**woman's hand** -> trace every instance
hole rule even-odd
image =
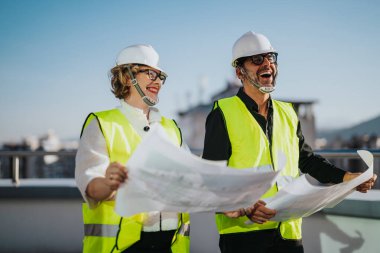
[[[121,183],[125,182],[125,181],[128,177],[127,168],[119,163],[115,162],[112,162],[108,167],[106,171],[105,177],[106,181],[105,182],[109,187],[112,191],[114,191],[118,189]]]
[[[91,198],[97,201],[110,200],[114,199],[115,194],[117,189],[119,188],[121,184],[127,180],[128,176],[127,168],[119,163],[115,162],[110,163],[106,170],[105,177],[98,177],[91,180],[86,189],[86,194]]]

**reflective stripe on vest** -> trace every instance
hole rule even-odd
[[[298,118],[291,104],[274,100],[272,100],[273,106],[273,123],[272,144],[271,146],[266,135],[259,124],[252,115],[241,100],[236,96],[228,98],[222,99],[215,103],[214,109],[220,107],[224,117],[226,126],[231,144],[231,155],[228,162],[228,166],[238,169],[253,167],[260,167],[269,166],[277,171],[278,157],[278,152],[284,153],[287,159],[287,163],[275,185],[268,190],[262,197],[263,199],[272,197],[283,187],[293,179],[299,176],[298,166],[299,154],[299,141],[297,134]],[[270,221],[263,224],[246,224],[248,217],[230,218],[222,214],[216,214],[216,221],[219,233],[222,234],[235,233],[277,228],[280,224],[280,230],[283,237],[287,239],[301,239],[301,220],[288,221],[279,223]]]
[[[190,231],[190,215],[187,213],[182,213],[181,215],[180,213],[179,224],[180,224],[173,238],[172,243],[171,249],[172,253],[189,253],[190,251],[190,241],[189,237]]]
[[[87,253],[92,252],[105,252],[109,253],[115,247],[114,252],[120,252],[126,249],[139,240],[143,224],[148,215],[146,212],[129,217],[121,217],[114,212],[114,201],[101,201],[97,207],[90,209],[87,204],[83,204],[83,212],[85,235],[83,252]],[[134,129],[122,112],[118,109],[114,109],[107,111],[93,113],[88,116],[84,126],[85,129],[92,120],[96,119],[98,123],[106,142],[108,154],[111,162],[118,162],[125,165],[140,142],[141,138]],[[189,253],[189,236],[185,236],[187,229],[185,225],[189,226],[189,219],[183,219],[182,217],[189,218],[188,214],[179,214],[178,230],[173,238],[172,253]],[[162,117],[160,123],[165,130],[169,138],[176,146],[180,146],[181,142],[181,135],[179,130],[174,121],[166,118]],[[179,233],[181,228],[184,233]]]
[[[178,234],[185,236],[189,236],[190,232],[190,224],[182,224],[179,229],[178,232]]]
[[[84,235],[87,236],[93,236],[112,237],[116,237],[119,227],[118,225],[97,224],[96,224],[84,224]]]

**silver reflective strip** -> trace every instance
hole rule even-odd
[[[284,187],[290,183],[294,180],[296,180],[291,176],[284,176],[280,175],[277,179],[276,181],[278,186],[279,186],[280,189]]]
[[[92,236],[111,237],[116,237],[119,227],[118,225],[114,225],[98,224],[84,224],[84,232],[85,236]]]
[[[182,224],[178,232],[178,234],[180,234],[184,236],[189,236],[190,232],[190,224],[186,223],[187,224]]]

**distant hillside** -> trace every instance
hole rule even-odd
[[[337,136],[339,136],[344,139],[349,139],[351,136],[356,135],[363,135],[367,134],[370,135],[375,134],[380,137],[380,115],[376,117],[367,121],[360,123],[351,127],[328,131],[328,130],[318,132],[318,137],[321,138],[325,138],[329,140]]]

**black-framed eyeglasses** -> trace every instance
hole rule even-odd
[[[256,55],[251,56],[250,59],[252,63],[256,65],[260,65],[264,62],[264,58],[269,59],[267,60],[271,63],[277,63],[277,55],[279,54],[272,52],[269,53]]]
[[[153,81],[155,81],[158,77],[162,82],[162,84],[164,84],[166,80],[166,75],[161,72],[159,72],[159,73],[151,69],[142,69],[144,70],[139,70],[138,73],[146,73],[149,79]]]

